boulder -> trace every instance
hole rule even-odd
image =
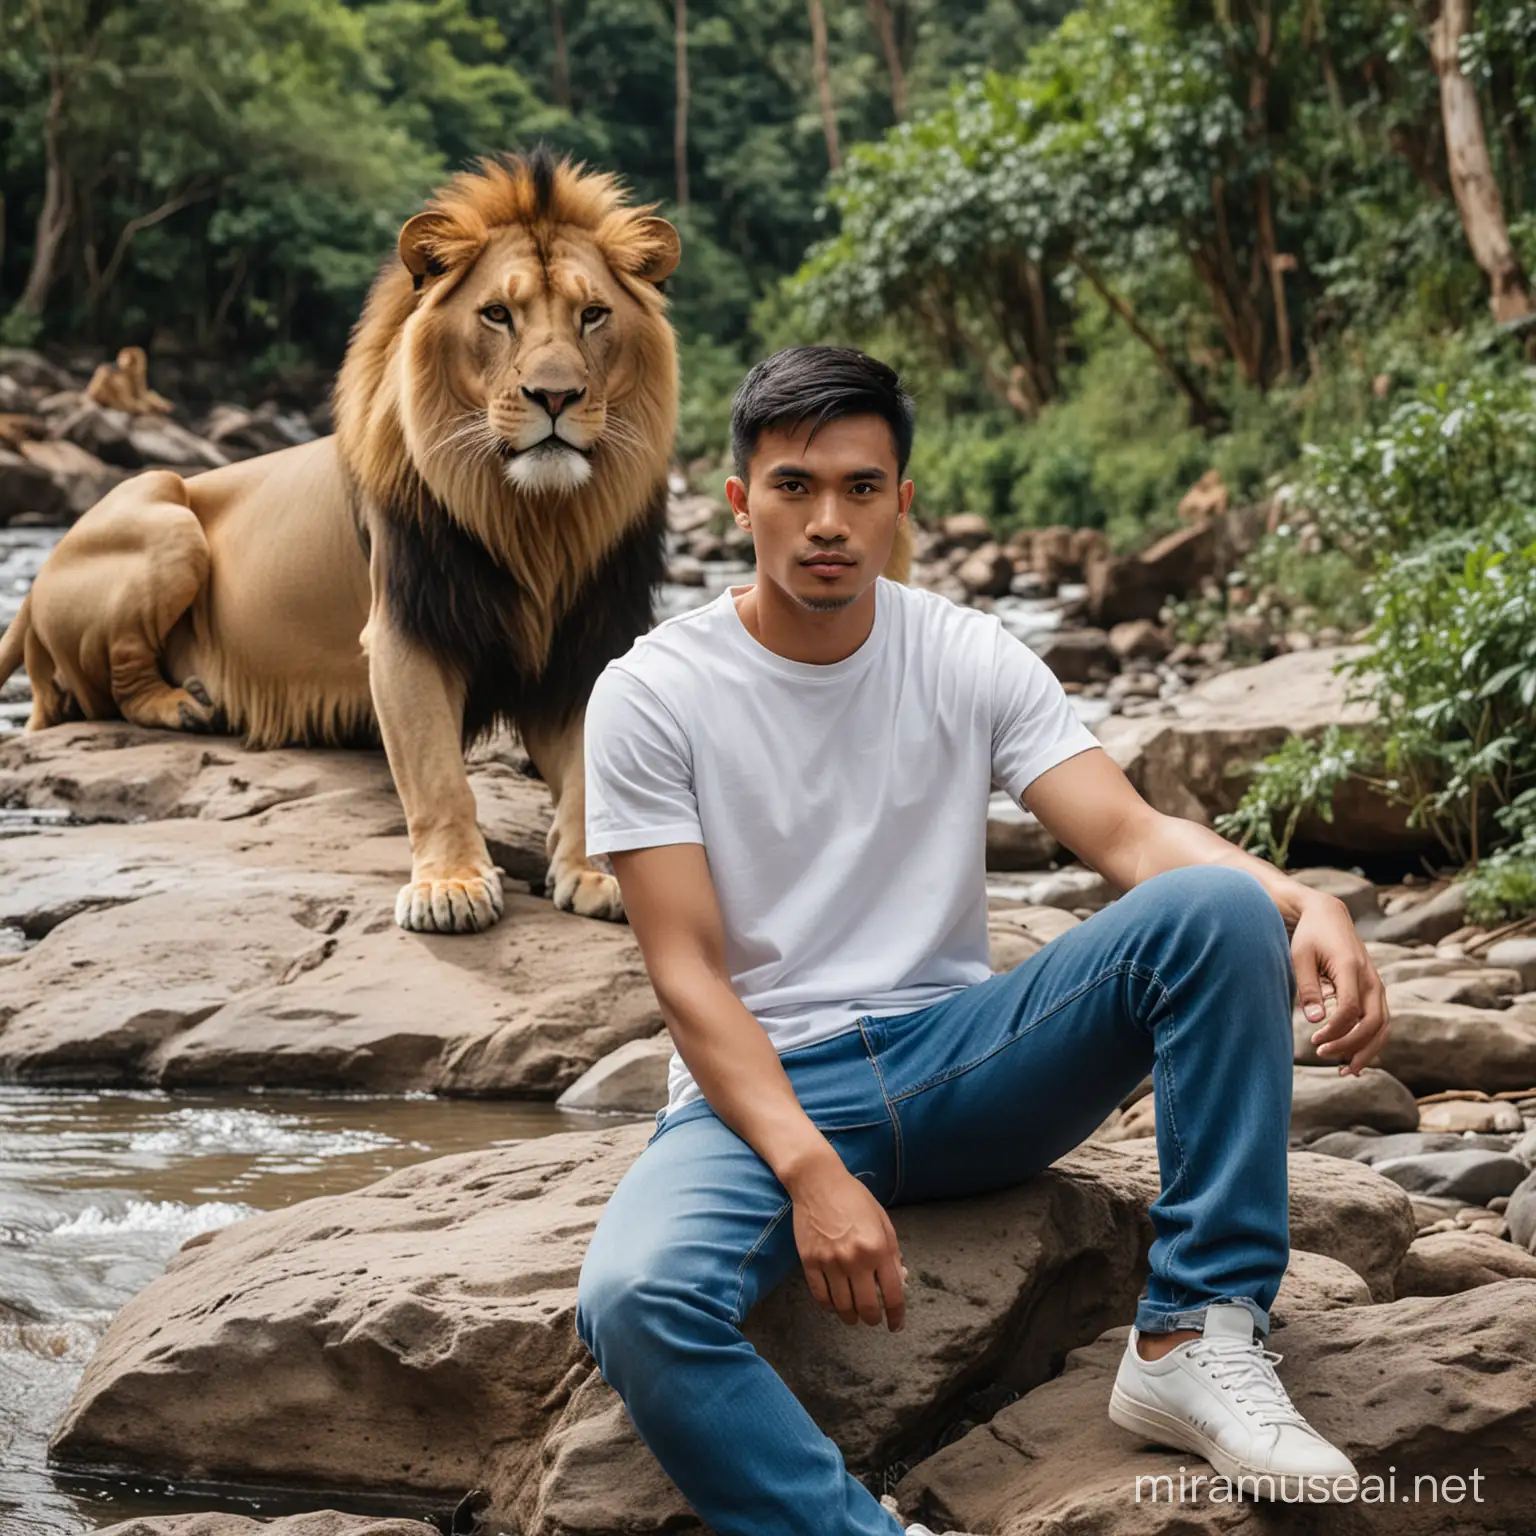
[[[229,456],[213,445],[173,421],[149,416],[131,416],[127,430],[129,441],[143,463],[185,468],[193,472],[200,469],[221,467],[231,462]]]
[[[1214,1497],[1212,1468],[1193,1453],[1154,1447],[1111,1423],[1105,1410],[1128,1330],[1119,1327],[1069,1355],[1062,1375],[1010,1404],[971,1432],[917,1464],[894,1489],[902,1520],[999,1536],[1191,1536],[1272,1528],[1378,1536],[1499,1536],[1528,1528],[1536,1476],[1529,1448],[1536,1435],[1536,1332],[1528,1325],[1536,1305],[1536,1280],[1510,1279],[1450,1297],[1412,1297],[1385,1304],[1325,1310],[1298,1317],[1285,1328],[1280,1378],[1307,1420],[1351,1458],[1362,1479],[1353,1499],[1329,1510],[1259,1509],[1252,1500]],[[1412,1496],[1414,1475],[1433,1475],[1438,1498]],[[1178,1497],[1181,1474],[1207,1480],[1186,1498]]]
[[[1418,1096],[1443,1089],[1473,1086],[1489,1093],[1526,1088],[1536,1083],[1536,1012],[1517,1007],[1499,1010],[1408,998],[1390,1005],[1391,1029],[1374,1064],[1397,1078]],[[1316,1027],[1298,1009],[1293,1016],[1297,1062],[1320,1064],[1309,1036]]]
[[[1500,1152],[1478,1148],[1468,1148],[1376,1159],[1370,1164],[1376,1172],[1412,1192],[1482,1206],[1492,1197],[1511,1194],[1527,1175],[1527,1169],[1519,1159]]]
[[[1396,1273],[1395,1288],[1397,1297],[1451,1295],[1510,1278],[1536,1279],[1536,1256],[1514,1243],[1480,1232],[1459,1229],[1429,1233],[1415,1238]]]
[[[1116,658],[1122,662],[1132,660],[1162,660],[1171,648],[1167,634],[1152,619],[1139,619],[1114,625],[1108,632],[1109,645]]]
[[[20,928],[35,945],[7,962],[0,1020],[0,1076],[50,1084],[218,1088],[259,1086],[555,1097],[609,1052],[664,1025],[630,927],[557,911],[542,895],[549,791],[491,752],[475,756],[470,776],[489,843],[507,873],[507,915],[493,930],[474,936],[408,935],[393,924],[393,900],[411,865],[402,814],[382,753],[305,750],[248,753],[228,741],[105,724],[68,726],[0,742],[0,801],[148,820],[86,826],[0,840],[0,927]]]
[[[1345,701],[1350,678],[1334,671],[1335,664],[1356,653],[1352,648],[1332,647],[1283,655],[1257,665],[1218,673],[1165,701],[1165,713],[1158,716],[1109,715],[1094,726],[1095,733],[1144,798],[1162,811],[1206,823],[1236,807],[1249,780],[1245,767],[1279,749],[1292,734],[1315,738],[1331,723],[1358,725],[1372,718],[1370,706]],[[1311,814],[1300,821],[1296,836],[1301,842],[1351,853],[1418,852],[1433,846],[1424,830],[1406,827],[1406,811],[1381,799],[1361,781],[1349,779],[1335,792],[1331,822]]]
[[[66,439],[24,443],[19,451],[29,462],[49,475],[61,489],[64,509],[73,517],[78,517],[103,497],[110,489],[128,476],[128,471],[108,464],[77,444]]]
[[[62,516],[66,510],[66,497],[63,489],[46,468],[9,449],[0,448],[0,525],[28,513],[45,519]]]
[[[1202,581],[1216,573],[1218,538],[1214,523],[1208,519],[1168,535],[1137,555],[1122,558],[1100,549],[1090,559],[1085,569],[1088,614],[1093,624],[1107,626],[1135,620],[1157,618],[1166,600],[1196,591]]]
[[[1484,956],[1488,965],[1512,969],[1520,974],[1521,984],[1517,991],[1536,990],[1536,936],[1506,938],[1489,947]]]
[[[1366,1282],[1350,1267],[1331,1257],[1293,1248],[1287,1269],[1271,1311],[1271,1333],[1277,1334],[1298,1317],[1310,1313],[1343,1307],[1369,1305],[1373,1298]]]
[[[1523,1119],[1514,1105],[1504,1100],[1461,1098],[1423,1104],[1419,1105],[1419,1128],[1428,1131],[1518,1133],[1524,1129]]]
[[[1504,1214],[1509,1224],[1511,1242],[1536,1254],[1536,1172],[1532,1172],[1511,1192]]]
[[[1363,935],[1376,940],[1395,943],[1434,943],[1464,926],[1466,921],[1467,894],[1465,884],[1453,882],[1428,898],[1392,915],[1386,915],[1358,925]]]
[[[1061,855],[1061,845],[1034,815],[1014,801],[1005,791],[999,790],[990,794],[987,815],[985,867],[988,871],[1007,872],[1044,870]]]
[[[1513,971],[1488,967],[1454,969],[1442,975],[1425,976],[1386,984],[1389,1009],[1421,1002],[1453,1003],[1484,1009],[1501,1007],[1515,995],[1519,976]]]
[[[558,1096],[557,1103],[562,1109],[653,1114],[667,1102],[668,1067],[675,1048],[669,1033],[665,1033],[630,1041],[601,1058]]]
[[[1366,877],[1326,865],[1294,870],[1291,876],[1300,883],[1340,899],[1357,923],[1361,918],[1378,915],[1379,910],[1379,894],[1374,883]]]
[[[1034,649],[1060,681],[1072,683],[1085,683],[1099,676],[1108,676],[1117,670],[1118,662],[1109,646],[1108,637],[1103,629],[1064,629],[1050,632],[1037,642]]]
[[[575,1289],[585,1248],[610,1192],[653,1129],[645,1124],[547,1138],[419,1163],[353,1193],[313,1199],[194,1238],[112,1322],[51,1445],[54,1463],[245,1485],[367,1486],[373,1493],[441,1497],[482,1485],[494,1494],[494,1515],[531,1536],[570,1531],[659,1530],[684,1521],[688,1510],[646,1450],[573,1329]],[[819,1307],[793,1275],[754,1307],[745,1330],[861,1473],[878,1467],[952,1418],[956,1405],[981,1384],[1001,1379],[1025,1388],[1047,1379],[1068,1351],[1134,1311],[1150,1239],[1145,1165],[1089,1144],[1018,1187],[961,1201],[919,1203],[892,1211],[909,1271],[905,1330],[851,1329]]]
[[[416,1519],[351,1515],[329,1509],[267,1521],[231,1513],[143,1516],[99,1530],[95,1536],[427,1536],[440,1530],[437,1525]]]
[[[1375,1301],[1391,1299],[1393,1274],[1417,1231],[1412,1204],[1400,1187],[1346,1158],[1318,1154],[1308,1150],[1289,1153],[1289,1227],[1291,1248],[1326,1255],[1344,1264],[1364,1279]],[[1144,1138],[1110,1143],[1107,1150],[1143,1166],[1148,1202],[1158,1194],[1158,1156],[1155,1142]]]
[[[1325,1127],[1338,1129],[1362,1124],[1384,1132],[1413,1131],[1419,1125],[1420,1109],[1409,1090],[1388,1072],[1369,1066],[1358,1076],[1341,1076],[1335,1067],[1294,1067],[1291,1128],[1297,1134]]]

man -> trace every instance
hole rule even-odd
[[[1147,1284],[1113,1391],[1110,1417],[1142,1438],[1199,1452],[1230,1477],[1352,1476],[1353,1466],[1294,1410],[1260,1341],[1288,1259],[1287,1143],[1291,1095],[1293,990],[1314,1023],[1321,1056],[1358,1075],[1387,1036],[1384,990],[1340,901],[1295,882],[1200,825],[1153,811],[1076,717],[1056,678],[997,618],[880,576],[909,505],[913,405],[890,368],[854,350],[799,346],[756,365],[734,399],[731,510],[755,541],[757,580],[656,626],[598,678],[585,719],[588,851],[607,853],[675,1048],[658,1126],[607,1202],[581,1271],[575,1326],[649,1447],[703,1520],[722,1536],[892,1536],[901,1529],[739,1329],[752,1305],[800,1263],[813,1297],[848,1324],[904,1326],[904,1271],[889,1206],[1016,1185],[1083,1141],[1151,1070],[1161,1174]],[[994,783],[1029,808],[1063,844],[1127,894],[1007,974],[989,971],[984,861],[987,800]]]

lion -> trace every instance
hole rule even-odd
[[[175,409],[170,401],[147,385],[147,354],[139,346],[126,346],[118,352],[115,363],[102,363],[95,370],[85,389],[86,396],[101,407],[137,414],[167,414]]]
[[[29,731],[70,719],[124,718],[145,726],[242,734],[247,746],[382,744],[406,815],[413,868],[395,903],[395,921],[410,932],[467,933],[491,927],[505,907],[500,875],[479,828],[463,751],[498,725],[512,727],[553,798],[546,891],[559,909],[615,921],[625,916],[616,879],[586,857],[583,719],[595,678],[654,623],[654,592],[665,576],[667,483],[678,417],[678,353],[663,285],[680,263],[680,235],[650,204],[633,205],[617,177],[541,150],[485,158],[452,178],[402,229],[363,306],[333,391],[336,435],[190,476],[150,470],[122,483],[78,520],[47,559],[0,647],[0,681],[24,659],[34,693]],[[885,575],[906,581],[911,541],[904,522]]]

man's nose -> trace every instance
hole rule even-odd
[[[557,418],[566,405],[575,402],[584,396],[586,389],[575,389],[555,390],[525,387],[521,390],[525,396],[543,406],[551,418]]]

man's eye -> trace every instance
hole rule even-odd
[[[877,489],[874,484],[870,482],[860,482],[854,485],[852,489],[859,492],[873,492]]]
[[[498,303],[494,303],[484,307],[481,311],[482,317],[493,325],[506,326],[510,324],[511,318],[510,310],[504,305]]]
[[[786,491],[803,489],[803,482],[796,480],[783,480],[778,483],[777,489]]]

